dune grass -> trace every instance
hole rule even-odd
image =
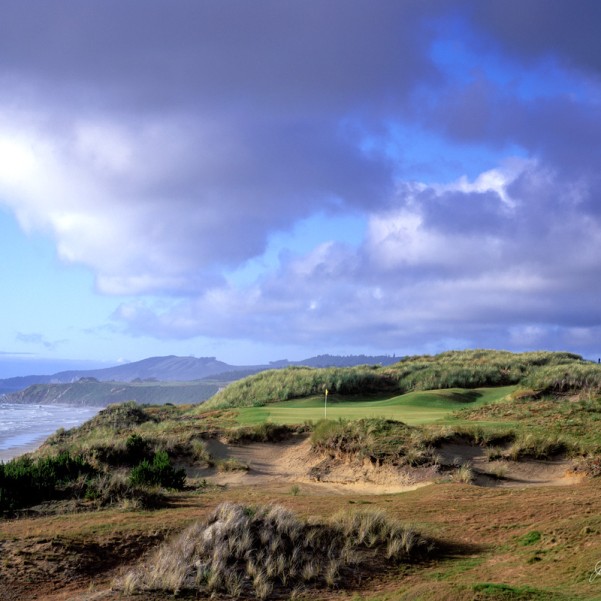
[[[172,598],[176,592],[184,598],[351,598],[379,601],[405,601],[409,599],[454,599],[461,601],[493,599],[577,600],[598,598],[589,580],[600,552],[599,481],[583,482],[578,489],[499,488],[493,490],[468,486],[475,472],[468,462],[458,466],[450,479],[400,495],[342,497],[288,483],[274,487],[235,488],[190,485],[183,493],[133,484],[130,470],[160,453],[168,467],[166,452],[176,465],[194,469],[208,465],[218,470],[247,469],[243,463],[224,462],[210,456],[207,440],[217,437],[228,444],[275,441],[311,431],[313,448],[337,459],[357,459],[359,465],[435,467],[447,443],[480,446],[492,462],[570,455],[582,461],[580,471],[590,476],[601,476],[601,399],[596,391],[599,368],[569,354],[537,353],[518,355],[477,352],[413,358],[396,367],[397,382],[413,382],[411,392],[372,389],[381,372],[390,375],[391,368],[365,369],[367,389],[353,392],[351,381],[344,381],[345,395],[331,388],[326,422],[322,392],[256,406],[257,396],[246,405],[208,411],[201,407],[141,407],[131,403],[110,408],[79,428],[57,433],[44,448],[50,457],[66,451],[81,453],[101,473],[87,481],[86,508],[103,507],[103,512],[27,522],[28,534],[34,527],[44,542],[53,531],[94,533],[94,537],[134,532],[129,544],[140,558],[138,534],[182,532],[159,549],[147,546],[144,563],[124,575],[118,588],[138,594],[133,598]],[[429,555],[428,543],[413,528],[404,525],[417,520],[416,529],[437,534],[439,550]],[[23,532],[19,519],[4,522],[5,532]],[[354,513],[354,504],[371,504],[376,511]],[[311,369],[305,374],[321,386],[325,380]],[[387,519],[377,509],[382,506],[399,521]],[[208,516],[209,510],[225,499],[231,500]],[[295,511],[267,504],[277,500]],[[555,592],[529,587],[539,582]],[[369,577],[378,582],[378,590],[370,590]],[[447,557],[441,551],[447,543],[452,551]],[[445,384],[434,390],[422,390],[432,384]],[[301,375],[298,369],[289,371],[289,377]],[[164,506],[155,514],[145,509]],[[492,386],[476,386],[484,379]],[[460,380],[466,386],[450,386]],[[353,373],[337,372],[341,378]]]
[[[197,410],[202,413],[208,409],[254,407],[322,394],[327,389],[332,393],[348,396],[356,394],[385,394],[390,396],[421,390],[462,388],[473,389],[488,387],[500,387],[518,384],[542,368],[551,368],[563,372],[591,368],[580,356],[569,353],[555,352],[512,353],[505,351],[474,350],[470,351],[451,351],[432,356],[407,357],[395,364],[385,367],[376,365],[347,368],[318,368],[296,367],[264,371],[229,385]]]
[[[430,391],[418,391],[392,397],[384,395],[355,395],[351,397],[332,395],[328,396],[327,411],[327,418],[335,420],[340,418],[347,419],[379,418],[395,420],[414,425],[420,425],[444,421],[451,414],[459,409],[474,408],[491,403],[501,402],[515,390],[515,385],[495,388],[463,389],[458,388]],[[325,418],[324,397],[320,395],[272,404],[262,407],[239,408],[237,419],[240,424],[256,424],[268,421],[277,424],[299,424],[308,421],[316,421]]]
[[[178,537],[166,543],[145,563],[128,573],[115,584],[126,593],[149,591],[163,591],[176,595],[187,591],[220,598],[289,598],[295,591],[345,586],[359,576],[368,574],[376,563],[380,569],[421,559],[432,553],[433,545],[413,528],[391,519],[381,510],[340,512],[327,521],[301,519],[288,509],[278,505],[250,506],[227,502],[219,505],[206,521],[193,524]]]

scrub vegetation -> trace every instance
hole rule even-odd
[[[601,367],[569,353],[507,353],[496,351],[467,351],[405,359],[393,365],[327,369],[291,368],[257,374],[230,386],[203,405],[142,405],[132,402],[109,406],[81,427],[55,432],[36,453],[0,465],[0,526],[5,528],[0,593],[9,600],[32,597],[27,583],[49,579],[43,569],[33,577],[31,560],[21,565],[21,557],[38,557],[49,536],[61,536],[57,528],[79,528],[88,550],[122,543],[127,562],[115,554],[94,555],[82,589],[104,573],[105,599],[195,597],[280,599],[329,598],[345,588],[357,599],[390,601],[458,599],[588,599],[589,574],[601,553],[596,537],[601,530],[601,478]],[[540,479],[534,488],[519,488],[539,463],[570,472],[568,485],[539,489],[551,480]],[[264,481],[266,464],[288,452],[305,478]],[[369,488],[383,484],[373,476],[400,483],[436,483],[407,493],[378,495]],[[75,545],[79,559],[70,569],[82,574],[81,544],[68,541],[63,546]],[[259,465],[248,449],[263,450]],[[360,478],[369,478],[365,487],[351,488]],[[370,590],[377,574],[381,594]],[[29,528],[23,541],[14,533]],[[536,581],[546,583],[542,589],[530,587]],[[326,409],[324,389],[330,391]]]

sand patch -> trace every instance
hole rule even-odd
[[[245,471],[220,472],[212,467],[194,471],[191,476],[206,479],[208,483],[232,486],[262,486],[267,485],[288,488],[294,484],[302,484],[304,492],[328,492],[338,494],[381,494],[402,492],[415,489],[430,483],[436,478],[436,471],[429,468],[421,471],[398,468],[391,466],[375,466],[368,462],[348,461],[329,458],[313,452],[309,438],[305,436],[296,436],[289,440],[279,443],[254,443],[242,445],[228,445],[218,440],[208,440],[208,449],[212,456],[219,460],[234,459],[249,466],[249,470]]]
[[[409,491],[440,480],[444,471],[466,464],[470,465],[475,475],[473,483],[479,486],[498,487],[553,486],[574,485],[583,478],[573,472],[573,463],[566,459],[548,461],[532,460],[518,461],[488,461],[483,448],[473,445],[450,443],[439,448],[440,466],[416,467],[372,464],[369,460],[361,461],[352,458],[331,456],[313,452],[308,435],[297,435],[286,441],[277,443],[256,443],[233,445],[214,439],[207,441],[209,453],[217,460],[235,460],[247,466],[248,470],[221,471],[215,468],[188,468],[188,477],[204,479],[211,484],[234,487],[247,486],[268,486],[273,489],[283,491],[288,490],[294,485],[301,485],[304,493],[361,494],[387,494]]]
[[[468,463],[472,468],[475,474],[474,484],[482,486],[507,487],[540,486],[564,486],[576,484],[584,479],[582,475],[574,473],[574,465],[572,461],[567,459],[540,460],[532,459],[518,461],[500,460],[488,461],[485,452],[481,447],[462,444],[451,443],[442,446],[439,452],[441,459],[441,464],[445,466],[456,466]]]

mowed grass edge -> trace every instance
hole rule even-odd
[[[379,395],[344,397],[337,395],[328,395],[327,408],[327,419],[340,419],[382,418],[401,421],[411,425],[418,425],[444,421],[455,411],[503,401],[515,390],[517,386],[493,387],[492,388],[462,389],[458,388],[428,391],[419,391],[388,397]],[[269,421],[278,424],[295,424],[323,419],[326,415],[324,396],[320,395],[276,403],[260,407],[238,408],[236,420],[242,425],[256,424]]]

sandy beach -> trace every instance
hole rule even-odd
[[[94,416],[101,408],[95,407],[47,406],[31,405],[18,405],[0,404],[0,461],[4,462],[28,452],[36,450],[44,441],[61,427],[68,429],[79,425]]]
[[[29,452],[35,451],[42,443],[46,440],[47,436],[42,436],[34,441],[26,443],[13,447],[9,449],[0,449],[0,461],[5,462],[9,461],[9,460]]]

